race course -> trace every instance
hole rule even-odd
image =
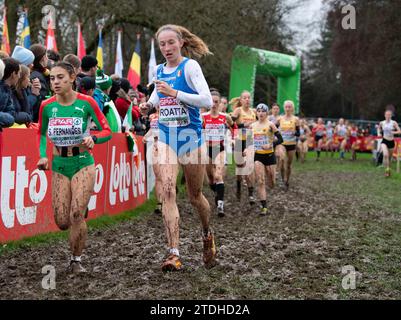
[[[268,193],[268,217],[258,216],[259,205],[251,207],[246,200],[246,192],[242,196],[242,202],[238,203],[234,193],[235,179],[231,166],[226,181],[226,217],[218,218],[213,210],[212,227],[215,232],[219,265],[207,271],[202,264],[202,245],[199,219],[187,200],[183,186],[178,201],[181,217],[180,248],[184,271],[163,274],[160,267],[166,252],[163,219],[149,210],[131,219],[105,227],[91,228],[82,263],[89,272],[81,275],[71,275],[65,272],[70,253],[65,236],[36,246],[28,241],[11,250],[8,245],[4,245],[0,252],[0,299],[401,299],[401,220],[400,175],[395,174],[389,179],[383,178],[383,170],[372,166],[369,155],[360,155],[356,162],[323,156],[321,162],[315,162],[311,152],[305,165],[295,163],[290,189],[288,193],[279,185]],[[56,290],[42,289],[42,266],[53,265],[56,271]],[[342,268],[349,265],[356,269],[355,289],[346,290],[342,286],[343,277]],[[205,184],[205,195],[212,203],[212,193]]]

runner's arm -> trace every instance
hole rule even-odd
[[[48,116],[46,112],[44,112],[45,106],[43,102],[42,102],[40,107],[39,116],[39,121],[38,119],[39,125],[38,136],[39,144],[39,148],[40,158],[47,158],[46,152],[47,144],[47,140],[48,120],[49,122]]]
[[[226,114],[226,120],[227,124],[229,127],[233,127],[234,123],[234,122],[230,115],[228,114]]]
[[[283,143],[283,139],[281,133],[278,131],[277,130],[274,134],[277,139],[275,139],[273,143],[273,147],[277,147],[276,146]]]
[[[396,135],[401,134],[401,131],[399,126],[397,122],[395,121],[394,120],[394,125],[396,129],[397,130],[393,131],[393,134]]]
[[[185,76],[189,86],[198,93],[196,94],[192,94],[177,90],[177,99],[187,104],[198,108],[205,107],[209,109],[212,107],[213,103],[209,87],[204,76],[201,68],[198,62],[194,60],[191,60],[186,63],[185,68]]]

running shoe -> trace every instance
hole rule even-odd
[[[78,274],[81,273],[85,273],[87,272],[85,268],[82,267],[81,262],[77,261],[75,261],[71,260],[67,271],[70,273]]]
[[[385,173],[385,177],[390,177],[391,173],[390,168],[386,168]]]
[[[268,211],[267,208],[261,208],[261,210],[260,215],[265,216],[266,216]]]
[[[250,205],[254,205],[256,201],[254,197],[255,196],[249,196],[249,201]]]
[[[160,203],[158,203],[154,211],[155,214],[162,214],[162,204]]]
[[[203,261],[207,269],[214,267],[216,264],[216,249],[214,240],[214,236],[211,231],[209,231],[209,235],[207,237],[203,236]]]
[[[223,204],[221,204],[217,206],[217,213],[218,217],[224,217],[224,215],[225,217],[224,208]]]
[[[164,272],[173,271],[177,271],[181,270],[182,266],[179,256],[173,254],[169,254],[169,255],[162,265],[162,271]]]
[[[289,182],[285,182],[284,185],[285,191],[288,191],[289,189]]]

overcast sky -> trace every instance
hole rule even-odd
[[[292,5],[295,4],[300,3],[289,15],[286,19],[288,22],[288,27],[297,32],[297,35],[294,39],[294,46],[299,53],[306,50],[311,43],[319,37],[320,33],[320,29],[325,17],[325,8],[323,4],[323,0],[283,0]]]

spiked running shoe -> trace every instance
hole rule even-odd
[[[268,211],[267,208],[261,208],[261,210],[260,215],[265,216],[266,216]]]
[[[254,205],[256,201],[254,197],[255,196],[249,196],[249,201],[250,205]]]
[[[217,213],[218,217],[224,217],[225,215],[224,211],[224,207],[222,206],[218,206],[217,209]]]
[[[77,274],[82,273],[86,273],[86,269],[82,267],[81,262],[77,261],[75,261],[71,260],[67,271],[70,273]]]
[[[160,203],[158,203],[154,211],[155,214],[161,214],[162,212],[162,204]]]
[[[177,271],[181,270],[182,266],[179,256],[173,254],[169,254],[169,255],[162,265],[162,271],[164,272],[173,271]]]
[[[203,236],[203,261],[207,269],[214,267],[217,264],[216,259],[216,249],[214,239],[214,237],[211,231],[209,231],[209,235],[207,237]]]
[[[391,173],[390,168],[386,168],[385,173],[385,177],[390,177]]]

